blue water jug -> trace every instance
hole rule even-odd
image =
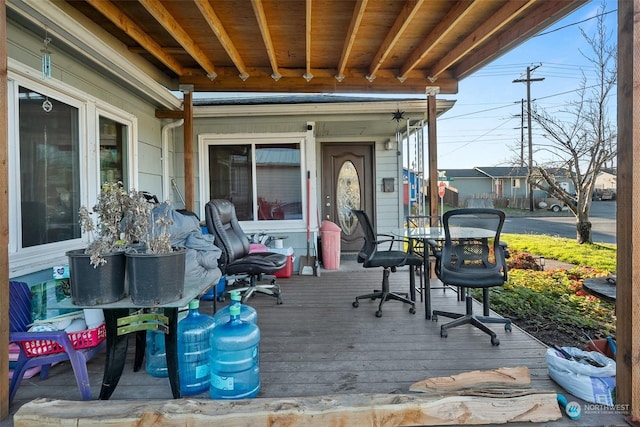
[[[230,318],[229,322],[215,326],[211,339],[210,368],[210,398],[215,399],[238,399],[255,397],[259,392],[261,385],[259,370],[259,352],[260,330],[256,324],[244,321],[240,318],[241,306],[233,304],[229,310]]]
[[[165,334],[163,330],[146,330],[145,366],[146,372],[152,376],[161,378],[164,377],[168,377],[168,371],[166,361]]]
[[[230,304],[217,311],[214,316],[214,321],[215,325],[220,325],[228,323],[230,319],[229,311],[231,306],[236,305],[240,306],[240,316],[241,320],[256,324],[257,324],[257,312],[254,308],[247,305],[241,304],[241,293],[238,291],[231,291],[231,300]]]
[[[178,361],[181,395],[186,396],[199,394],[208,390],[210,383],[209,367],[210,339],[214,324],[213,317],[199,313],[199,300],[195,299],[189,303],[189,311],[186,317],[178,323]]]

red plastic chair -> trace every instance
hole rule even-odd
[[[37,332],[27,332],[28,326],[32,322],[31,313],[31,292],[27,283],[11,281],[9,293],[10,297],[9,315],[10,327],[9,341],[18,344],[25,341],[44,340],[50,340],[55,342],[63,348],[63,352],[33,356],[29,356],[21,344],[18,359],[15,364],[9,390],[9,402],[11,403],[20,384],[27,370],[33,367],[41,366],[40,380],[47,379],[49,369],[52,364],[68,360],[72,366],[80,392],[83,401],[92,399],[86,364],[88,360],[104,347],[105,340],[93,347],[77,350],[73,346],[69,337],[65,331]]]

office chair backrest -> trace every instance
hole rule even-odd
[[[223,266],[235,260],[246,256],[250,250],[250,243],[247,237],[241,228],[236,215],[235,207],[230,201],[222,199],[213,199],[206,204],[205,208],[206,222],[209,233],[214,234],[216,238],[214,242],[222,251],[221,262]]]
[[[376,237],[374,229],[369,217],[363,210],[352,209],[352,211],[355,215],[363,230],[364,234],[364,243],[358,254],[358,258],[357,259],[359,263],[363,263],[367,259],[371,257],[376,251]]]
[[[494,209],[472,208],[468,209],[457,209],[446,212],[443,217],[443,224],[445,231],[445,240],[442,251],[441,266],[441,274],[447,275],[447,271],[461,273],[467,271],[469,283],[484,285],[491,283],[499,283],[506,279],[506,264],[503,246],[500,245],[500,236],[505,217],[502,211]]]

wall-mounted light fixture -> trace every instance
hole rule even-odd
[[[393,143],[390,138],[384,144],[385,151],[386,150],[392,150],[393,148]]]

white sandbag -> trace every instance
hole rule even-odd
[[[614,402],[614,397],[616,366],[615,361],[598,352],[588,352],[572,347],[562,347],[562,349],[574,357],[587,357],[603,365],[603,367],[594,366],[585,362],[566,359],[560,352],[551,348],[547,349],[545,357],[548,367],[548,375],[568,392],[574,396],[588,402],[612,406]]]

